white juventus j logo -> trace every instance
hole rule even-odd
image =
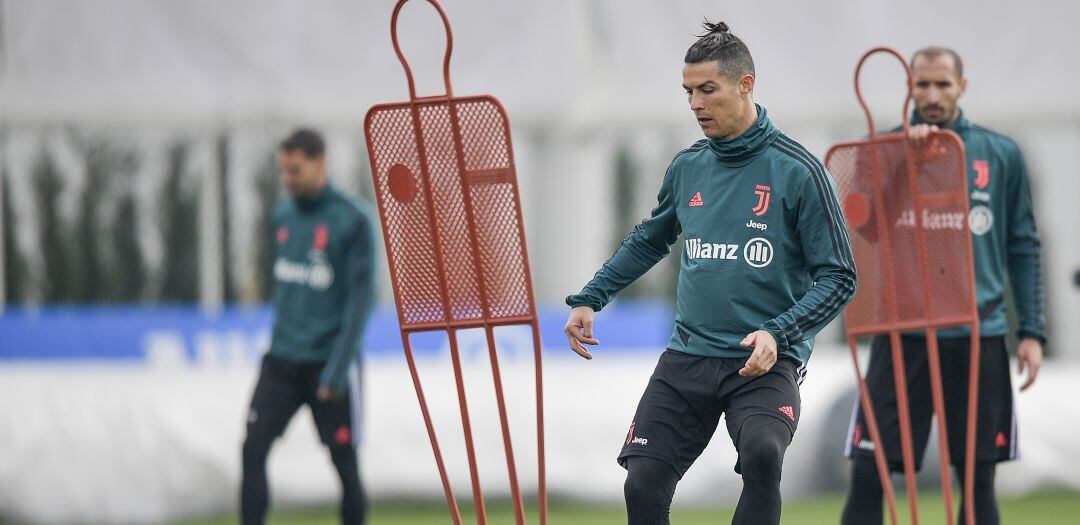
[[[756,268],[764,267],[770,264],[773,258],[774,251],[772,245],[767,239],[758,237],[752,239],[747,242],[744,248],[744,258],[749,265]]]

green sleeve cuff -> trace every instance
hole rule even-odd
[[[348,390],[348,371],[354,363],[349,363],[345,366],[343,371],[339,371],[335,374],[333,369],[341,367],[334,367],[332,360],[325,365],[319,377],[319,386],[325,386],[336,392],[344,392]]]
[[[787,351],[790,347],[790,343],[787,338],[785,333],[773,319],[759,326],[759,329],[769,332],[774,338],[777,344],[777,353],[779,354]]]
[[[599,312],[603,306],[601,302],[584,294],[578,294],[574,295],[570,295],[566,297],[565,302],[568,306],[574,308],[582,306],[587,306],[591,308],[596,312]]]
[[[1042,334],[1036,333],[1029,331],[1024,330],[1020,330],[1017,334],[1018,339],[1022,340],[1028,338],[1035,339],[1039,341],[1041,345],[1046,345],[1047,341],[1046,337]]]

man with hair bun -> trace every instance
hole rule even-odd
[[[661,183],[657,205],[580,292],[565,299],[572,309],[565,330],[571,349],[588,360],[593,357],[584,345],[599,345],[593,334],[595,315],[620,291],[665,257],[681,234],[683,240],[674,329],[630,423],[618,461],[628,471],[624,489],[629,525],[669,524],[669,509],[676,485],[710,441],[722,415],[739,456],[734,470],[743,476],[743,488],[732,524],[779,524],[781,512],[780,482],[783,459],[801,416],[799,387],[818,331],[832,320],[852,297],[856,286],[855,266],[831,176],[819,160],[773,125],[764,107],[754,103],[755,71],[749,48],[722,23],[705,23],[705,31],[684,56],[683,85],[691,110],[705,137],[675,155]]]

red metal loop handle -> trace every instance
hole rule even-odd
[[[397,22],[401,8],[410,0],[399,0],[393,9],[391,24],[391,36],[395,52],[404,69],[407,78],[410,98],[411,102],[417,100],[414,79],[409,65],[400,48],[397,33]],[[453,39],[450,24],[446,14],[437,0],[427,0],[437,11],[443,22],[446,34],[446,49],[443,64],[443,69],[445,89],[445,98],[451,98],[452,96],[449,68],[453,45]]]
[[[855,74],[855,89],[857,98],[859,103],[863,109],[868,122],[869,132],[869,137],[872,141],[876,135],[875,126],[871,112],[864,99],[861,90],[860,80],[861,70],[864,64],[871,55],[881,52],[890,54],[899,60],[903,67],[907,76],[907,93],[905,99],[903,108],[902,121],[903,133],[907,137],[910,125],[908,115],[913,90],[912,75],[911,70],[903,56],[892,48],[886,47],[877,47],[866,52],[859,61]]]

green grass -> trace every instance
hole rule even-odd
[[[1080,523],[1080,493],[1061,491],[1046,491],[1018,498],[1001,499],[1001,521],[1011,525]],[[369,516],[368,525],[423,525],[451,523],[448,510],[444,506],[427,503],[394,502],[375,505]],[[784,505],[783,523],[805,525],[827,524],[832,525],[838,523],[843,501],[842,494],[792,502]],[[614,506],[552,505],[549,512],[549,524],[554,525],[620,525],[626,523],[624,508]],[[680,525],[716,524],[729,523],[734,510],[734,506],[720,506],[713,508],[676,508],[671,512],[672,523]],[[337,523],[336,514],[331,508],[305,511],[286,511],[274,513],[268,522],[272,525],[313,525]],[[945,522],[944,505],[940,494],[928,493],[921,496],[919,503],[921,523],[933,524]],[[512,508],[504,504],[493,504],[488,506],[488,523],[495,524],[513,524]],[[214,525],[235,523],[235,518],[230,516],[211,520],[183,522],[183,525]],[[901,492],[897,496],[901,523],[908,523],[906,496]],[[463,524],[476,523],[474,514],[466,510],[463,514]],[[538,523],[534,509],[527,514],[528,523]]]

